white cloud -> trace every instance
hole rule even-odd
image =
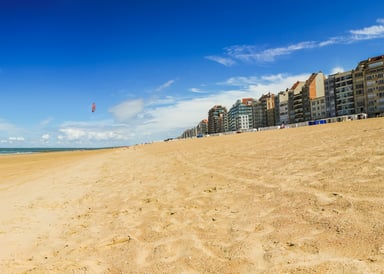
[[[49,135],[51,134],[43,134],[41,137],[41,139],[45,141],[49,140],[51,136]]]
[[[241,77],[231,77],[229,78],[224,82],[217,83],[220,85],[239,86],[239,87],[243,86],[247,86],[251,84],[257,83],[259,80],[258,78],[254,76],[250,77],[245,77],[239,76]]]
[[[232,77],[223,82],[218,84],[223,85],[227,85],[240,88],[240,90],[244,91],[250,95],[249,97],[259,98],[261,95],[270,91],[271,92],[276,93],[292,86],[295,82],[299,80],[303,81],[307,79],[310,74],[291,75],[279,73],[280,74],[266,75],[259,77],[254,76],[246,77],[242,76],[238,77]]]
[[[167,105],[174,104],[175,102],[175,98],[171,96],[166,96],[163,98],[159,98],[151,100],[147,102],[146,101],[146,106],[154,106]],[[140,114],[139,115],[140,117]]]
[[[144,102],[140,99],[135,99],[137,100],[128,100],[121,103],[113,107],[109,110],[113,115],[118,122],[125,123],[130,122],[131,118],[132,119],[138,114],[143,111]]]
[[[375,25],[356,30],[350,30],[351,35],[352,33],[351,39],[354,40],[364,40],[380,38],[384,37],[384,20],[382,19],[378,19],[377,21],[378,25]]]
[[[25,141],[25,138],[20,136],[16,136],[18,137],[9,137],[8,140],[11,141],[17,141],[21,142]]]
[[[84,130],[75,128],[62,128],[64,129],[60,129],[60,133],[61,131],[65,136],[65,138],[71,141],[72,140],[77,140],[82,138],[85,137],[86,134]]]
[[[94,121],[90,122],[84,121],[64,122],[55,134],[56,138],[56,142],[62,145],[69,146],[99,147],[102,146],[112,146],[126,144],[132,137],[132,131],[134,131],[134,126],[128,126],[125,124],[117,123],[112,120],[103,120],[99,121]]]
[[[224,49],[224,56],[207,56],[205,58],[223,65],[228,66],[234,64],[236,60],[243,62],[260,63],[271,62],[275,61],[276,57],[293,54],[295,52],[303,50],[317,48],[339,44],[346,44],[366,40],[384,38],[384,18],[376,19],[377,24],[372,26],[361,28],[363,29],[352,30],[348,31],[349,35],[332,37],[323,41],[304,41],[289,45],[286,46],[270,48],[262,50],[256,45],[235,45]]]
[[[190,88],[189,91],[191,91],[193,93],[197,93],[202,94],[200,93],[204,93],[206,92],[198,88]]]
[[[235,64],[235,61],[232,59],[227,57],[213,56],[206,56],[205,58],[212,61],[216,62],[225,66],[229,67]]]
[[[312,48],[316,47],[316,43],[311,41],[306,42],[302,42],[284,47],[272,48],[261,51],[257,51],[256,47],[250,46],[234,46],[227,49],[227,54],[234,58],[238,59],[245,62],[250,62],[254,61],[261,62],[267,62],[274,61],[277,56],[287,55],[299,50]]]
[[[168,81],[157,88],[156,89],[157,92],[159,92],[170,87],[173,83],[174,85],[175,80],[170,80]]]
[[[341,72],[344,72],[345,71],[343,67],[334,67],[331,71],[330,75],[331,73],[331,75],[334,74]]]
[[[116,130],[101,128],[96,128],[92,130],[84,128],[79,128],[74,127],[70,128],[63,128],[59,130],[61,134],[57,138],[61,141],[80,141],[85,144],[93,143],[91,141],[109,141],[112,143],[117,140],[128,140],[127,135],[118,128]]]
[[[339,44],[346,43],[348,39],[345,37],[334,37],[327,39],[328,40],[318,42],[317,46],[320,47],[324,47]]]

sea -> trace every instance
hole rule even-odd
[[[99,149],[101,148],[45,148],[47,147],[41,148],[37,147],[31,148],[1,148],[0,146],[0,155],[9,154],[23,154],[40,153],[51,152],[70,151],[93,150]]]

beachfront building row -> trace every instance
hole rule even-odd
[[[198,137],[203,136],[208,134],[208,121],[207,119],[203,119],[203,120],[199,122],[199,124],[195,127],[184,131],[182,135],[181,134],[181,138],[185,138]]]
[[[237,101],[229,110],[219,104],[208,110],[207,133],[211,134],[232,131],[241,131],[285,124],[290,124],[354,114],[365,113],[369,117],[384,115],[384,55],[360,61],[355,69],[326,76],[322,72],[312,73],[306,81],[298,81],[284,91],[274,94],[269,92],[263,95],[258,99],[246,98]],[[195,128],[191,132],[197,132]]]

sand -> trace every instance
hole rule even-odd
[[[125,148],[89,151],[0,156],[0,273],[384,273],[384,118],[377,118],[315,126],[156,143]]]

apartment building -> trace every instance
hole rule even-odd
[[[289,123],[288,107],[288,103],[289,93],[288,89],[285,91],[283,91],[279,92],[276,98],[277,98],[276,106],[278,115],[277,116],[278,118],[276,122],[278,123],[276,124]]]
[[[325,78],[322,72],[312,73],[306,81],[298,81],[289,89],[280,92],[276,95],[269,93],[262,95],[259,99],[247,98],[237,101],[228,114],[224,106],[215,106],[209,111],[208,124],[208,133],[216,133],[239,129],[258,128],[278,125],[284,122],[289,124],[346,115],[358,115],[364,117],[384,116],[384,54],[361,61],[354,70],[333,74]],[[188,136],[199,130],[195,129],[189,131]]]
[[[228,131],[228,113],[226,108],[220,105],[216,105],[210,109],[208,113],[208,133],[211,134],[219,133]]]
[[[181,134],[180,138],[188,138],[197,137],[201,137],[208,134],[208,119],[203,119],[203,120],[199,122],[199,124],[195,127],[186,130]]]
[[[259,128],[266,127],[266,106],[259,100],[254,100],[253,105],[253,128]]]
[[[293,95],[293,105],[294,121],[292,122],[297,123],[303,122],[305,121],[304,119],[303,100],[303,93],[301,90],[300,92]]]
[[[312,119],[311,106],[311,101],[317,99],[315,98],[324,97],[325,93],[324,83],[325,79],[324,73],[321,72],[317,73],[312,73],[308,79],[302,87],[300,92],[294,93],[293,98],[293,102],[294,122],[296,123],[301,122],[308,121]],[[324,101],[324,110],[325,108],[325,99]]]
[[[384,55],[370,58],[366,60],[361,61],[353,72],[353,88],[355,104],[355,110],[357,114],[363,112],[368,114],[368,117],[373,117],[384,114]]]
[[[350,115],[355,113],[355,106],[353,88],[353,78],[352,71],[346,71],[348,72],[338,73],[334,75],[334,88],[335,100],[336,116]]]
[[[197,136],[201,135],[205,135],[208,134],[208,119],[204,119],[197,125],[196,130],[196,134]]]
[[[325,96],[321,97],[319,97],[311,100],[311,120],[322,119],[327,117],[326,115],[326,111]]]
[[[276,124],[275,105],[275,94],[269,92],[269,93],[262,95],[260,99],[259,100],[262,106],[262,110],[264,111],[264,119],[263,124],[268,127],[269,126],[273,126]]]
[[[251,98],[244,98],[241,100],[237,100],[236,102],[231,108],[228,113],[229,129],[229,130],[233,131],[242,130],[247,130],[253,127],[253,99]]]
[[[329,75],[327,79],[325,79],[324,83],[325,91],[325,95],[326,113],[326,117],[335,117],[336,115],[335,86],[335,74],[331,75]]]
[[[302,89],[305,83],[304,81],[297,81],[297,82],[293,84],[293,85],[288,91],[288,123],[295,123],[295,107],[298,107],[294,104],[295,102],[294,97],[301,92]]]

